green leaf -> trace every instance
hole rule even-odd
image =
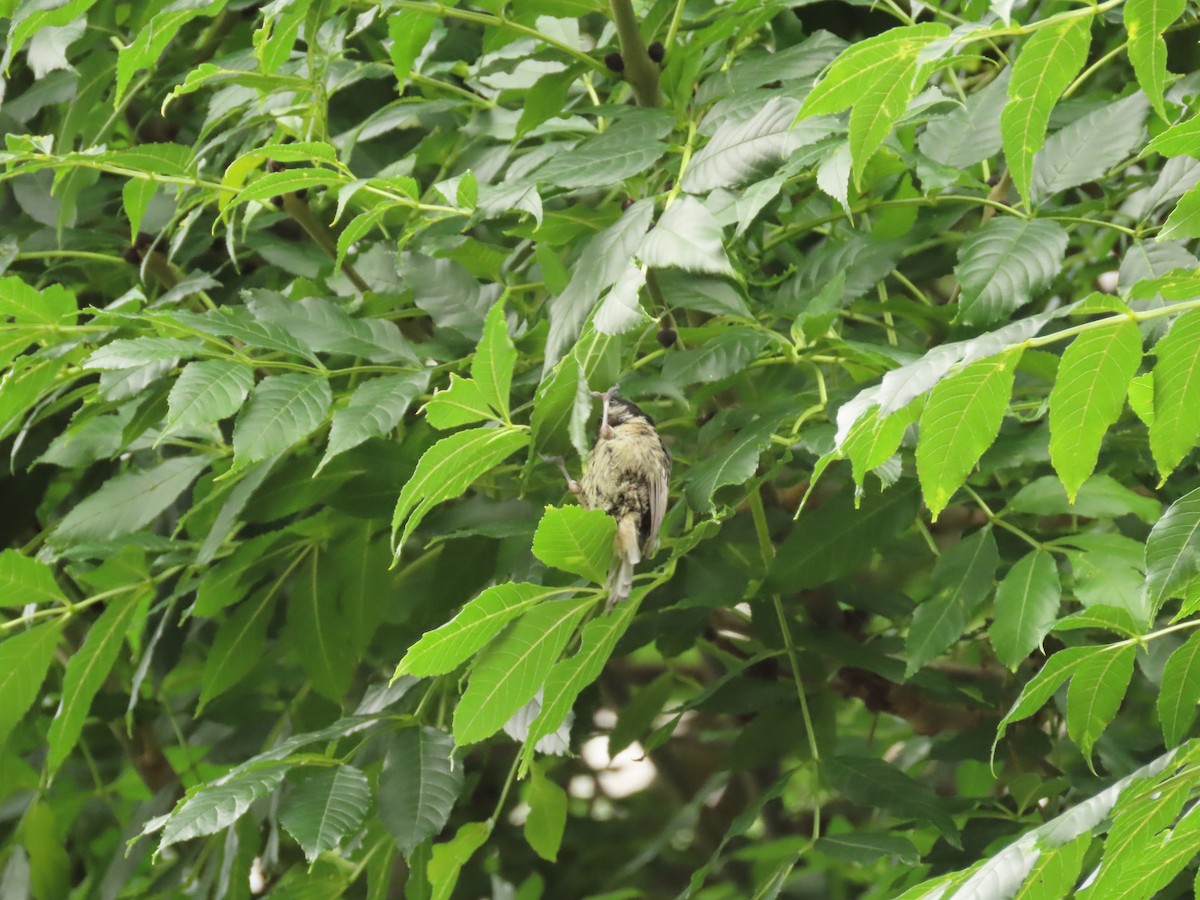
[[[233,208],[250,202],[269,203],[275,197],[322,187],[345,184],[349,181],[349,177],[331,169],[321,168],[294,168],[265,174],[243,188],[231,198],[221,214],[227,217]]]
[[[1006,94],[1011,75],[1011,68],[1006,68],[984,87],[968,97],[964,108],[955,110],[948,115],[930,121],[917,140],[922,153],[943,165],[964,169],[996,154],[1002,147],[999,116],[1007,98]]]
[[[839,756],[821,761],[821,770],[835,791],[854,804],[871,809],[882,809],[902,818],[915,818],[934,825],[950,844],[958,846],[961,840],[960,833],[953,820],[931,788],[883,760],[867,757]]]
[[[1162,511],[1161,504],[1153,498],[1128,488],[1108,475],[1093,475],[1081,485],[1073,503],[1068,497],[1060,480],[1054,476],[1043,476],[1027,483],[1008,502],[1006,509],[1042,516],[1074,515],[1092,518],[1114,518],[1131,514],[1150,524],[1157,521]]]
[[[308,682],[316,692],[336,703],[343,702],[355,672],[357,659],[346,623],[335,594],[319,584],[318,554],[312,553],[308,565],[299,568],[299,577],[288,598],[287,615],[287,634],[308,676]]]
[[[82,647],[70,657],[63,679],[62,700],[48,731],[47,740],[49,750],[46,763],[47,772],[52,776],[75,747],[94,699],[112,669],[127,633],[131,630],[138,615],[145,616],[145,607],[139,601],[145,589],[144,585],[135,585],[136,592],[115,596],[88,630],[87,637]]]
[[[477,346],[470,373],[487,402],[506,419],[509,412],[509,397],[513,375],[518,355],[509,333],[503,302],[498,302],[491,308],[485,321],[483,336]]]
[[[591,237],[583,247],[572,269],[571,279],[564,291],[550,302],[550,329],[546,345],[543,367],[543,379],[575,342],[601,293],[612,285],[626,269],[631,258],[637,250],[653,217],[654,207],[650,201],[642,200],[633,204],[609,227]]]
[[[269,291],[257,291],[247,297],[247,306],[259,322],[276,326],[313,351],[363,357],[377,363],[417,363],[416,355],[396,324],[383,319],[353,317],[338,304],[319,298],[310,297],[294,302]]]
[[[1162,480],[1166,479],[1195,445],[1200,434],[1200,309],[1178,316],[1167,334],[1154,347],[1157,359],[1154,369],[1154,418],[1149,428],[1150,446]]]
[[[486,841],[491,831],[491,826],[486,822],[475,822],[462,825],[451,840],[433,846],[427,868],[427,875],[433,890],[430,900],[450,900],[462,869],[474,854]]]
[[[822,836],[814,845],[814,849],[833,859],[864,865],[874,863],[884,857],[894,857],[906,865],[916,865],[921,855],[910,840],[899,835],[854,831],[846,833]]]
[[[59,618],[7,636],[0,644],[0,733],[0,744],[4,744],[13,730],[37,699],[55,653],[66,618]]]
[[[1084,65],[1090,44],[1091,16],[1076,16],[1037,31],[1022,48],[1015,61],[1008,91],[1009,100],[1000,114],[1001,130],[1005,155],[1013,181],[1027,207],[1031,206],[1031,186],[1034,155],[1042,148],[1051,112],[1057,101]]]
[[[1040,201],[1061,191],[1099,179],[1111,168],[1125,160],[1140,142],[1144,132],[1143,125],[1149,106],[1144,96],[1136,93],[1084,115],[1052,135],[1035,157],[1032,175],[1032,195]]]
[[[1007,354],[973,362],[935,385],[921,415],[916,453],[917,469],[926,502],[935,521],[983,454],[996,438],[1011,394],[1018,356]]]
[[[688,195],[681,195],[663,214],[638,247],[637,254],[642,263],[653,268],[675,267],[691,272],[718,274],[729,274],[734,272],[724,249],[721,226],[713,216],[700,202]]]
[[[608,736],[608,754],[610,759],[617,757],[620,753],[647,734],[676,690],[677,683],[674,674],[668,671],[660,675],[649,684],[639,688],[619,710],[616,723]]]
[[[279,814],[279,823],[301,846],[311,864],[321,852],[335,850],[346,837],[358,829],[362,823],[371,800],[371,789],[366,776],[358,769],[349,764],[303,772],[281,806]]]
[[[190,363],[183,369],[168,395],[167,431],[211,424],[234,414],[240,409],[254,384],[254,374],[251,366],[224,360],[211,360]]]
[[[567,793],[548,778],[536,764],[531,767],[532,776],[524,798],[530,809],[524,825],[524,835],[531,848],[542,858],[550,862],[556,862],[567,820]]]
[[[1106,653],[1094,655],[1080,665],[1072,677],[1067,694],[1067,728],[1069,737],[1078,744],[1085,758],[1089,760],[1094,743],[1112,720],[1125,696],[1132,673],[1136,649],[1131,645],[1115,648]]]
[[[601,300],[592,319],[592,325],[599,332],[606,335],[616,336],[646,325],[650,320],[642,308],[639,299],[639,294],[646,280],[646,272],[632,260]]]
[[[449,733],[428,727],[415,727],[398,730],[390,740],[379,779],[379,817],[404,855],[408,858],[419,844],[439,833],[445,826],[464,785],[464,769],[461,761],[454,758],[454,743]]]
[[[447,429],[484,420],[495,419],[495,414],[490,407],[478,383],[473,379],[464,379],[452,372],[449,387],[436,391],[431,399],[424,406],[425,415],[430,424],[439,429]]]
[[[893,125],[927,79],[931,69],[919,60],[920,51],[934,41],[949,35],[950,28],[940,23],[923,23],[915,25],[897,27],[853,44],[837,57],[806,99],[799,114],[800,118],[823,113],[835,113],[852,106],[849,124],[849,138],[854,178],[857,185],[869,160],[890,132]]]
[[[795,122],[801,104],[790,96],[771,96],[749,119],[731,118],[722,121],[704,147],[692,157],[682,179],[682,189],[694,194],[704,194],[717,188],[728,187],[744,183],[782,163],[798,148],[814,143],[832,132],[835,124],[832,117],[813,118],[801,123]]]
[[[1051,554],[1044,551],[1036,550],[1021,558],[1008,572],[997,588],[994,619],[989,631],[989,637],[998,659],[1012,671],[1037,647],[1056,622],[1061,598],[1061,589],[1057,567]]]
[[[309,435],[324,423],[332,400],[329,384],[323,377],[296,373],[263,378],[252,392],[245,407],[238,416],[233,432],[234,468],[240,468],[286,450]]]
[[[580,693],[599,678],[603,668],[611,656],[617,643],[629,628],[637,609],[637,592],[634,599],[586,623],[581,632],[580,649],[575,655],[556,664],[547,679],[543,693],[544,701],[538,716],[530,726],[522,752],[521,771],[526,771],[532,760],[535,749],[541,740],[557,731],[574,705]]]
[[[529,176],[531,181],[568,189],[595,188],[623,182],[649,169],[667,148],[659,139],[659,128],[656,122],[647,121],[620,128],[615,122],[606,132],[582,142],[572,148],[560,150]]]
[[[1056,900],[1070,895],[1079,878],[1085,855],[1092,840],[1092,834],[1085,832],[1075,839],[1052,850],[1043,850],[1030,871],[1024,883],[1012,900]]]
[[[176,323],[212,336],[237,339],[250,347],[276,351],[305,359],[315,365],[319,365],[319,360],[313,352],[289,333],[286,329],[270,323],[257,321],[243,309],[220,308],[201,314],[181,311],[173,312],[163,318],[170,324]]]
[[[915,421],[917,414],[916,403],[910,405],[880,420],[877,407],[865,415],[854,425],[842,446],[842,451],[852,462],[852,476],[856,485],[861,488],[868,472],[882,465],[896,453],[909,426]]]
[[[167,820],[156,852],[156,856],[169,846],[182,841],[213,834],[231,825],[247,812],[254,801],[266,796],[280,786],[291,765],[275,761],[233,773],[194,790],[178,804]]]
[[[476,743],[492,735],[544,685],[556,661],[570,639],[581,617],[595,601],[595,597],[590,594],[581,598],[545,602],[526,613],[504,634],[494,642],[472,668],[470,681],[455,711],[453,729],[456,742],[461,745]]]
[[[28,285],[18,276],[0,277],[0,316],[10,317],[20,324],[53,325],[64,324],[74,324],[77,313],[77,302],[74,294],[61,285],[53,284],[40,291]]]
[[[429,510],[439,503],[460,496],[478,478],[510,455],[528,444],[528,433],[514,429],[485,427],[458,432],[440,440],[423,454],[412,476],[401,491],[392,519],[392,535],[397,554]]]
[[[1157,708],[1166,746],[1173,747],[1180,743],[1191,727],[1195,719],[1200,698],[1200,633],[1193,633],[1185,643],[1172,652],[1164,667],[1157,702]]]
[[[1149,427],[1153,420],[1153,372],[1147,372],[1132,379],[1128,391],[1127,398],[1130,407],[1145,426]]]
[[[389,16],[387,24],[391,45],[388,50],[398,84],[396,89],[402,92],[416,59],[428,41],[437,22],[437,16],[419,10],[402,10]]]
[[[337,152],[330,144],[323,142],[295,142],[286,144],[270,144],[250,150],[237,157],[226,169],[221,182],[222,190],[218,197],[218,210],[223,213],[251,174],[268,161],[313,163],[318,161],[333,163],[337,160]]]
[[[51,540],[58,546],[94,541],[103,541],[141,530],[163,512],[185,491],[208,464],[208,458],[182,456],[169,459],[150,469],[125,472],[109,480],[98,490],[72,508],[51,533]]]
[[[911,525],[918,511],[919,496],[911,480],[906,480],[879,496],[871,498],[858,509],[849,493],[828,499],[817,509],[804,512],[790,534],[779,547],[768,574],[767,585],[774,591],[792,593],[836,580],[869,563],[875,553],[896,535]]]
[[[906,641],[907,656],[906,673],[909,677],[952,645],[963,633],[972,617],[991,592],[999,559],[998,549],[990,527],[985,527],[961,541],[939,558],[932,574],[932,593],[916,608]]]
[[[1165,121],[1169,121],[1164,104],[1163,95],[1167,77],[1167,48],[1163,36],[1164,30],[1183,14],[1186,5],[1185,0],[1130,0],[1123,8],[1124,23],[1129,39],[1127,52],[1140,86],[1158,114]]]
[[[89,369],[112,370],[138,367],[161,361],[171,361],[195,355],[204,346],[201,342],[190,339],[145,337],[126,340],[116,340],[97,349],[84,361],[83,366]]]
[[[26,556],[13,548],[0,552],[0,606],[22,607],[28,604],[65,603],[65,598],[50,568],[40,561]]]
[[[1050,447],[1051,461],[1073,503],[1081,486],[1094,470],[1102,440],[1109,427],[1117,421],[1124,407],[1126,392],[1142,358],[1141,334],[1137,323],[1131,319],[1080,334],[1064,352],[1049,399]]]
[[[681,388],[697,382],[715,382],[729,377],[744,370],[758,355],[768,342],[768,337],[761,331],[752,327],[734,326],[724,330],[695,349],[671,353],[663,366],[663,378]]]
[[[206,656],[201,681],[201,690],[197,710],[202,712],[208,703],[237,683],[262,661],[266,645],[266,632],[274,608],[273,595],[256,596],[240,604],[231,616],[218,628],[209,651]]]
[[[1143,152],[1147,154],[1153,152],[1169,157],[1186,156],[1196,156],[1200,150],[1200,116],[1195,116],[1171,126],[1160,133],[1149,142]]]
[[[336,409],[333,414],[328,444],[324,455],[314,474],[319,473],[333,458],[358,446],[371,438],[388,435],[401,422],[413,401],[428,388],[429,371],[421,371],[406,375],[376,377],[361,383],[355,390],[346,406]]]
[[[1020,694],[1009,711],[999,723],[993,745],[993,753],[1009,724],[1028,718],[1040,710],[1066,680],[1072,676],[1081,666],[1096,656],[1107,652],[1109,647],[1071,647],[1060,651],[1051,656],[1033,678],[1024,685]]]
[[[688,473],[685,491],[689,504],[698,511],[710,515],[716,512],[713,496],[717,490],[724,486],[744,483],[757,472],[760,455],[770,445],[772,432],[779,423],[777,417],[769,417],[747,425],[728,443],[715,452],[710,452],[703,461],[692,467]]]
[[[138,32],[133,42],[119,50],[117,65],[114,105],[120,102],[133,76],[138,70],[155,66],[163,52],[184,25],[199,16],[216,16],[224,7],[227,0],[191,0],[191,2],[173,3],[158,11]]]
[[[1200,187],[1190,189],[1181,197],[1157,236],[1158,241],[1191,239],[1200,236]]]
[[[1151,530],[1146,542],[1145,555],[1146,576],[1145,587],[1153,611],[1157,611],[1167,599],[1184,595],[1200,576],[1200,487],[1185,495],[1171,505]]]
[[[613,541],[616,530],[616,521],[602,510],[587,510],[576,505],[561,508],[547,507],[535,533],[533,544],[533,554],[546,565],[581,576],[599,585],[604,584],[613,558]]]
[[[1061,269],[1068,240],[1067,232],[1058,222],[1042,219],[1020,219],[1013,217],[996,217],[969,235],[960,246],[955,272],[962,286],[958,318],[967,326],[987,326],[1003,321],[1046,289]]]

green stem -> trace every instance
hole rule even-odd
[[[657,66],[650,58],[639,28],[630,0],[609,0],[614,24],[618,34],[626,79],[632,87],[638,105],[644,107],[659,107],[659,94],[658,89],[659,75]]]

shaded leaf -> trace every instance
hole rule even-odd
[[[336,849],[345,837],[357,829],[362,823],[371,800],[371,790],[366,776],[350,764],[304,772],[280,808],[279,822],[301,846],[310,863],[322,852]]]
[[[379,816],[405,856],[409,856],[419,844],[440,832],[446,823],[463,787],[464,773],[462,763],[453,756],[454,742],[448,733],[429,727],[415,727],[398,730],[390,740],[379,779]]]

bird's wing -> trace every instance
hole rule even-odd
[[[670,463],[669,455],[666,466],[654,477],[650,478],[649,491],[649,510],[650,516],[649,529],[646,541],[647,555],[652,554],[657,547],[658,536],[668,503]]]

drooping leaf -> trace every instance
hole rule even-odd
[[[1049,137],[1034,159],[1031,188],[1033,196],[1040,201],[1056,193],[1100,178],[1112,167],[1122,162],[1139,143],[1143,133],[1143,125],[1149,106],[1144,96],[1136,93],[1083,116]]]
[[[1018,358],[1007,354],[972,363],[936,385],[932,391],[921,415],[916,456],[918,473],[926,502],[935,521],[953,495],[965,482],[968,475],[984,452],[996,438],[1011,394]]]
[[[11,606],[20,607],[29,604],[59,603],[65,602],[65,598],[50,568],[40,561],[24,555],[16,549],[8,549],[0,552],[0,606]]]
[[[698,511],[710,514],[715,512],[713,496],[718,489],[727,485],[742,484],[756,473],[761,453],[771,444],[771,436],[778,422],[775,418],[769,417],[747,425],[727,444],[711,454],[687,473],[686,495],[691,506]]]
[[[1154,369],[1154,419],[1150,426],[1150,446],[1161,477],[1165,480],[1195,445],[1200,433],[1200,309],[1181,315],[1155,347],[1156,361]]]
[[[300,845],[311,863],[320,853],[336,849],[345,838],[361,825],[371,800],[370,785],[365,775],[350,764],[304,772],[280,808],[279,822]]]
[[[1078,744],[1085,758],[1089,758],[1094,743],[1111,722],[1124,698],[1132,673],[1136,649],[1131,645],[1094,655],[1080,665],[1072,676],[1067,695],[1067,726],[1069,737]]]
[[[462,869],[474,854],[486,841],[491,831],[491,825],[486,822],[473,822],[462,825],[450,841],[433,845],[427,868],[427,875],[433,890],[430,900],[449,900],[452,896]]]
[[[254,801],[267,795],[279,787],[291,766],[287,763],[275,761],[265,763],[233,773],[204,786],[184,798],[166,820],[156,854],[178,842],[215,833],[231,825],[246,812]]]
[[[226,621],[218,628],[205,662],[201,680],[201,690],[198,707],[201,711],[211,701],[239,682],[261,661],[266,645],[266,633],[275,606],[272,595],[261,597],[256,596],[242,603]]]
[[[850,802],[869,808],[881,808],[901,817],[915,817],[934,825],[947,841],[957,846],[960,836],[949,814],[931,788],[883,760],[865,757],[838,756],[821,762],[822,771],[835,789]]]
[[[457,744],[475,743],[492,735],[541,688],[583,614],[594,601],[593,596],[569,600],[547,601],[527,612],[489,648],[473,667],[470,681],[455,711],[453,730]]]
[[[993,750],[1003,736],[1009,724],[1030,717],[1040,710],[1056,691],[1086,663],[1098,655],[1109,651],[1109,647],[1070,647],[1059,651],[1049,658],[1036,675],[1025,684],[1017,699],[998,725]]]
[[[1031,186],[1034,155],[1042,148],[1051,112],[1056,102],[1084,65],[1090,43],[1091,17],[1072,17],[1036,32],[1020,50],[1013,67],[1013,73],[1008,90],[1009,99],[1001,113],[1000,124],[1005,155],[1013,181],[1027,207],[1031,202]]]
[[[1193,633],[1186,642],[1173,652],[1164,666],[1161,685],[1157,700],[1157,709],[1167,747],[1177,745],[1187,733],[1195,719],[1200,698],[1200,634]]]
[[[472,376],[487,402],[497,411],[504,415],[508,415],[510,390],[518,354],[510,337],[503,303],[497,303],[489,312],[485,322],[483,336],[477,346],[471,369]]]
[[[385,376],[365,381],[357,387],[346,406],[334,409],[327,448],[316,470],[317,474],[335,457],[356,447],[371,438],[387,435],[401,422],[412,403],[428,386],[429,374],[426,370],[407,375]]]
[[[449,733],[429,727],[415,727],[398,730],[389,743],[379,780],[379,815],[404,856],[410,856],[419,844],[440,832],[446,823],[463,787],[464,773],[462,762],[453,757],[454,743]]]
[[[1145,546],[1146,588],[1152,610],[1157,611],[1167,599],[1183,595],[1200,577],[1200,488],[1186,494],[1170,506],[1151,530]]]
[[[917,608],[906,640],[907,656],[906,674],[910,676],[953,644],[963,633],[970,619],[992,590],[999,557],[995,539],[990,528],[984,528],[961,541],[939,558],[932,576],[932,593]]]
[[[1127,52],[1139,84],[1162,120],[1169,121],[1164,105],[1163,95],[1167,77],[1167,48],[1162,33],[1185,12],[1185,0],[1131,0],[1123,9],[1124,23],[1129,39]]]
[[[530,810],[524,826],[524,835],[529,844],[539,856],[550,862],[556,862],[567,820],[567,793],[547,777],[539,766],[535,765],[531,767],[532,775],[526,797]]]
[[[1135,322],[1128,320],[1080,334],[1064,352],[1050,397],[1050,456],[1070,499],[1074,501],[1080,487],[1094,470],[1101,442],[1109,427],[1115,423],[1123,410],[1126,392],[1141,360],[1142,350],[1140,330]]]
[[[53,659],[65,619],[61,618],[33,626],[27,630],[6,637],[0,644],[0,743],[6,742],[9,735],[36,700]]]

